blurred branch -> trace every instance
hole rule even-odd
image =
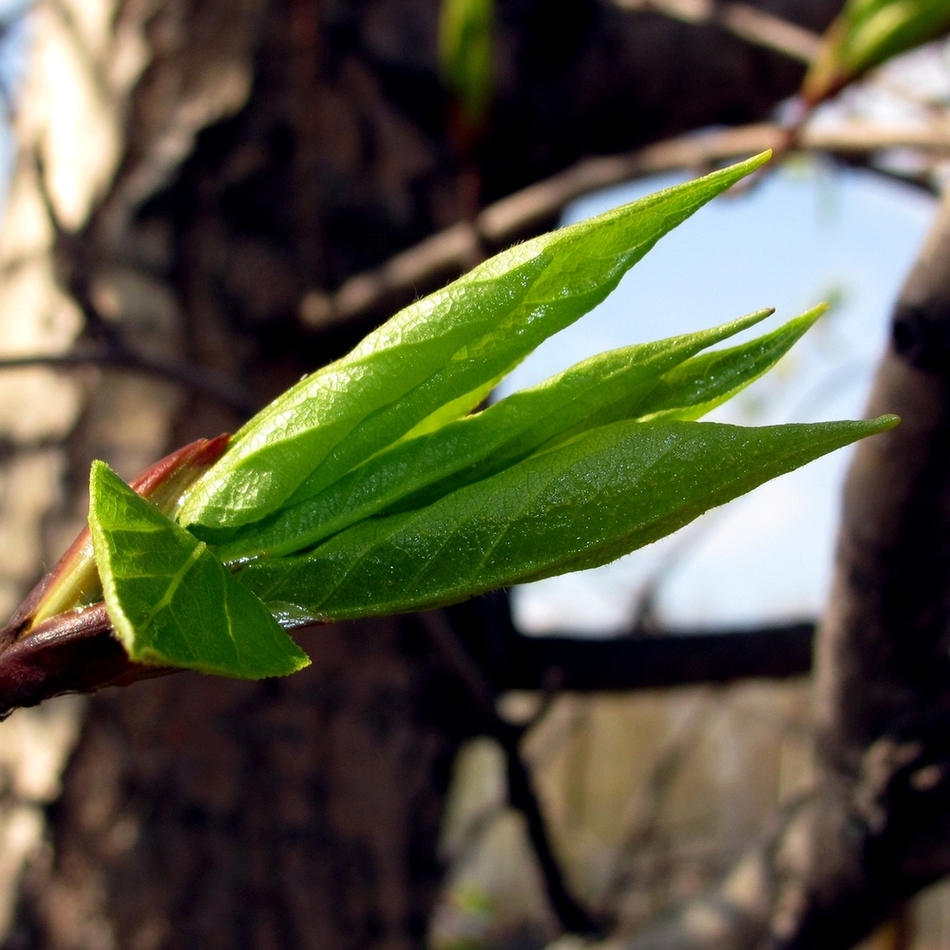
[[[97,346],[59,354],[41,354],[0,358],[0,370],[39,366],[55,368],[69,368],[85,365],[108,366],[146,373],[169,380],[223,403],[245,416],[252,414],[257,408],[247,391],[235,381],[206,368],[197,367],[180,360],[170,360],[137,352],[128,345],[119,327],[105,318],[94,302],[92,283],[94,272],[94,241],[84,230],[72,231],[62,223],[47,184],[45,167],[41,151],[37,146],[32,155],[38,191],[53,233],[53,249],[58,281],[83,313],[86,333],[99,342]]]
[[[808,65],[815,56],[820,42],[820,36],[804,28],[745,3],[710,0],[614,0],[617,6],[630,11],[659,13],[689,24],[715,24],[751,44],[778,52]]]
[[[516,633],[510,619],[497,619],[491,632],[492,656],[476,661],[448,623],[439,628],[431,618],[424,623],[445,661],[456,671],[486,722],[495,723],[500,733],[514,729],[519,739],[526,727],[514,727],[497,716],[494,703],[497,693],[511,689],[594,691],[624,691],[680,685],[728,682],[744,678],[780,678],[806,674],[811,668],[812,625],[806,623],[748,631],[696,631],[658,636],[601,640],[567,636],[529,637]],[[0,719],[17,706],[31,706],[64,692],[89,692],[117,682],[130,683],[152,669],[131,664],[102,615],[91,609],[58,616],[24,634],[23,623],[43,589],[42,580],[0,634]],[[98,679],[95,668],[87,674],[75,660],[61,663],[58,657],[72,654],[82,640],[93,640],[100,645],[90,652],[106,651],[116,670]],[[46,681],[40,673],[48,666],[50,676]],[[27,667],[32,671],[26,681],[21,674]]]
[[[66,353],[0,358],[0,371],[31,367],[70,368],[88,365],[121,368],[148,374],[177,383],[191,390],[221,402],[243,415],[250,415],[258,408],[246,390],[235,381],[211,370],[181,361],[168,360],[135,352],[123,345],[106,345],[95,349],[78,350]]]
[[[566,932],[596,935],[600,930],[590,914],[571,893],[552,845],[545,818],[528,769],[520,754],[519,745],[526,728],[510,724],[499,716],[495,707],[494,690],[476,662],[441,612],[419,613],[419,620],[438,653],[459,678],[482,716],[486,733],[497,741],[505,753],[509,802],[524,818],[527,833],[539,865],[550,906]]]
[[[624,154],[588,159],[554,176],[530,186],[485,208],[473,221],[459,223],[398,254],[379,267],[352,277],[333,294],[311,289],[300,302],[300,316],[303,324],[317,331],[372,314],[387,314],[464,273],[485,256],[552,225],[569,203],[594,191],[658,173],[700,169],[767,150],[821,150],[844,156],[866,155],[886,148],[908,147],[950,155],[950,123],[932,123],[926,126],[884,126],[845,121],[832,127],[804,127],[794,134],[778,124],[764,123],[682,136]]]
[[[697,748],[710,719],[713,691],[701,690],[692,696],[691,704],[656,753],[642,792],[631,801],[623,821],[618,845],[612,859],[612,866],[598,903],[606,909],[618,908],[623,893],[648,891],[656,869],[650,854],[656,855],[661,815],[670,804],[672,789],[690,756]]]
[[[57,283],[69,294],[82,313],[85,323],[85,332],[104,344],[114,353],[127,349],[118,328],[101,314],[93,299],[92,283],[95,270],[95,243],[87,227],[74,230],[67,227],[61,220],[48,185],[45,164],[41,148],[38,144],[32,152],[36,186],[53,233],[52,255]]]
[[[514,633],[507,639],[508,651],[492,674],[498,689],[540,689],[553,686],[561,690],[588,691],[622,691],[704,683],[723,683],[745,678],[785,678],[810,673],[814,623],[798,623],[750,630],[696,631],[669,633],[658,636],[599,639],[564,636],[529,637]]]

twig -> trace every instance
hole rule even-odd
[[[75,351],[59,354],[39,354],[16,357],[0,358],[0,371],[29,367],[69,368],[86,365],[117,367],[145,373],[175,382],[193,391],[201,393],[219,401],[245,416],[254,412],[257,407],[246,390],[234,381],[212,370],[179,361],[173,361],[134,352],[128,348],[107,346],[102,348]]]
[[[23,611],[23,607],[8,626],[0,631],[0,719],[6,719],[16,708],[36,705],[46,699],[66,693],[92,692],[107,686],[128,685],[139,680],[180,671],[171,668],[132,662],[114,632],[103,603],[84,609],[80,608],[60,615],[24,633],[20,632],[16,620]]]
[[[495,709],[494,692],[486,677],[453,630],[441,612],[429,612],[418,615],[421,624],[438,652],[461,680],[483,718],[486,732],[499,743],[505,755],[507,771],[509,802],[524,818],[527,832],[540,868],[549,902],[565,931],[582,934],[600,934],[600,928],[589,913],[571,893],[552,847],[545,819],[528,770],[519,752],[519,744],[525,729],[502,720]]]
[[[53,233],[52,253],[56,278],[63,290],[71,296],[84,317],[86,332],[114,350],[126,349],[117,327],[104,318],[93,300],[91,281],[93,250],[94,245],[91,237],[84,229],[72,230],[61,221],[48,185],[45,164],[39,143],[31,153],[36,179],[36,186]]]
[[[735,2],[720,3],[715,0],[614,0],[615,4],[625,10],[641,12],[656,12],[689,24],[715,24],[751,44],[778,52],[792,59],[808,64],[815,57],[821,37],[811,31],[745,3]]]
[[[71,231],[60,220],[47,184],[44,162],[40,150],[36,147],[32,157],[36,175],[37,187],[54,235],[54,254],[57,259],[60,282],[82,312],[88,333],[100,342],[98,347],[61,354],[0,358],[0,370],[33,366],[66,367],[85,365],[112,366],[147,373],[179,383],[191,390],[205,394],[227,405],[243,415],[250,415],[258,408],[244,388],[234,381],[212,370],[136,352],[126,342],[119,328],[104,318],[93,300],[90,276],[92,269],[92,238],[83,231]]]
[[[544,816],[529,772],[517,749],[517,744],[510,739],[506,742],[496,736],[503,748],[506,758],[509,798],[511,805],[521,813],[526,823],[526,829],[544,879],[547,896],[563,927],[570,933],[590,935],[602,934],[602,929],[590,914],[571,894],[552,848]]]
[[[770,149],[781,151],[789,149],[789,130],[777,124],[764,123],[682,136],[625,154],[587,159],[566,170],[488,206],[474,221],[458,223],[392,258],[380,267],[351,277],[332,295],[313,289],[301,299],[300,314],[303,324],[317,331],[375,312],[391,310],[463,273],[487,253],[499,249],[542,229],[558,216],[567,204],[591,192],[654,174],[704,167]],[[806,126],[799,130],[791,147],[797,150],[822,150],[841,155],[862,155],[893,147],[910,147],[950,155],[950,125],[943,123],[924,126],[881,126],[849,121],[830,128]]]
[[[684,718],[665,739],[655,758],[641,795],[630,803],[621,824],[620,843],[611,859],[612,867],[598,902],[604,908],[617,908],[623,894],[647,882],[637,879],[633,871],[634,859],[642,856],[655,841],[661,816],[670,799],[670,792],[690,753],[696,748],[698,736],[709,717],[710,691],[702,690],[693,700]]]

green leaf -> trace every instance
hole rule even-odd
[[[515,393],[483,411],[397,445],[381,453],[318,493],[310,493],[306,481],[298,493],[303,500],[290,503],[274,515],[239,531],[237,535],[216,547],[216,552],[225,562],[263,554],[290,554],[305,549],[360,520],[383,512],[423,506],[455,489],[488,476],[526,457],[547,443],[606,422],[638,415],[637,406],[666,372],[703,349],[733,335],[764,319],[772,311],[764,310],[718,328],[600,354],[578,364],[531,389]]]
[[[42,595],[33,608],[29,625],[37,626],[62,612],[100,602],[103,597],[102,585],[96,565],[91,538],[88,529],[82,532],[48,577]],[[141,473],[132,483],[133,489],[167,514],[173,514],[179,499],[189,486],[194,483],[207,468],[220,458],[228,443],[228,435],[222,435],[210,440],[199,439],[173,452]]]
[[[604,426],[442,498],[426,508],[363,521],[343,531],[305,555],[263,558],[249,563],[237,576],[272,608],[325,620],[434,607],[494,588],[603,564],[681,527],[705,511],[832,450],[896,424],[895,416],[873,421],[749,428],[694,422],[639,423],[631,420]]]
[[[950,2],[946,0],[849,0],[842,12],[825,33],[817,55],[810,66],[803,85],[803,94],[808,101],[816,103],[837,91],[848,82],[895,56],[946,33],[950,26]]]
[[[195,485],[178,518],[183,524],[224,530],[256,521],[281,508],[307,480],[309,492],[316,493],[397,440],[442,407],[507,372],[549,336],[573,322],[606,297],[624,275],[663,236],[708,201],[767,160],[767,153],[697,180],[668,189],[598,217],[528,241],[492,258],[443,290],[408,307],[364,340],[352,353],[297,384],[238,432],[225,456]]]
[[[774,331],[739,346],[712,352],[681,361],[661,375],[645,393],[636,393],[594,409],[578,423],[563,430],[557,437],[546,444],[547,448],[599,426],[629,418],[647,422],[680,420],[694,421],[724,402],[762,375],[778,361],[828,307],[823,304]]]
[[[675,420],[693,421],[706,414],[732,397],[775,365],[828,308],[823,304],[791,321],[775,331],[743,345],[698,356],[685,362],[666,373],[638,406],[638,416],[650,421]]]
[[[439,34],[439,62],[442,81],[455,94],[466,120],[470,126],[477,126],[484,121],[492,96],[492,59],[494,20],[494,0],[442,0],[440,11]]]
[[[248,588],[238,583],[204,544],[165,517],[155,506],[128,487],[104,462],[94,462],[91,470],[89,526],[110,620],[129,657],[134,661],[189,668],[215,674],[252,679],[289,674],[307,665],[310,661]]]

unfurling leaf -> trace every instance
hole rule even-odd
[[[443,83],[455,96],[467,124],[472,127],[477,127],[484,123],[492,97],[493,65],[494,0],[442,0],[439,21],[439,59],[440,73]]]
[[[94,462],[91,471],[89,525],[110,619],[131,660],[140,662],[183,667],[233,677],[256,678],[288,674],[304,667],[310,662],[255,595],[229,572],[203,543],[164,516],[153,504],[137,494],[102,462]]]
[[[497,382],[541,342],[597,305],[657,240],[768,157],[759,157],[505,251],[436,294],[411,305],[364,340],[352,353],[303,380],[242,427],[219,460],[169,505],[171,519],[126,486],[101,462],[92,467],[90,530],[108,614],[131,659],[246,678],[290,673],[308,661],[280,626],[434,607],[498,587],[603,564],[678,529],[708,509],[828,452],[893,425],[894,419],[744,429],[694,421],[769,369],[818,317],[821,307],[761,337],[725,349],[708,350],[768,316],[766,310],[710,330],[603,353],[478,412],[474,409]]]
[[[86,607],[102,600],[102,589],[90,535],[87,528],[80,534],[54,569],[44,577],[27,599],[28,609],[20,612],[11,622],[30,627],[38,626],[60,613],[78,607]],[[178,449],[148,468],[131,483],[132,488],[166,514],[174,514],[183,493],[209,467],[220,458],[228,443],[228,435],[222,435],[212,439],[199,439]]]
[[[277,514],[243,528],[216,548],[225,561],[272,554],[285,555],[300,551],[365,518],[431,503],[449,492],[498,472],[543,448],[609,422],[659,415],[690,419],[712,408],[770,367],[812,323],[824,308],[818,308],[777,331],[739,347],[699,358],[694,355],[764,319],[771,311],[762,311],[718,328],[597,355],[529,390],[518,392],[483,411],[455,421],[425,435],[401,441],[321,491],[310,494],[303,485],[300,502],[292,499]]]

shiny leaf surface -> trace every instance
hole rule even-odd
[[[649,424],[627,421],[604,426],[450,494],[421,509],[365,520],[343,531],[305,555],[263,558],[247,565],[238,575],[271,609],[302,617],[335,619],[432,607],[453,602],[483,591],[603,564],[676,530],[705,511],[832,450],[895,424],[894,416],[872,421],[746,428],[708,423],[672,422]]]
[[[494,257],[446,288],[406,308],[369,336],[352,353],[298,383],[239,431],[225,456],[195,485],[179,516],[181,524],[226,529],[257,521],[282,507],[305,483],[312,496],[397,440],[441,408],[506,373],[548,337],[577,319],[606,297],[623,275],[662,237],[707,202],[768,159],[767,153],[691,182],[671,188],[594,218],[528,241]],[[460,417],[474,404],[457,406]]]
[[[216,549],[225,561],[265,554],[291,554],[306,548],[367,517],[428,504],[455,489],[492,475],[541,449],[604,423],[651,414],[692,417],[708,410],[771,367],[821,312],[821,308],[770,334],[736,348],[711,354],[699,362],[688,358],[765,318],[767,310],[714,329],[597,355],[531,389],[511,395],[486,410],[390,448],[320,492],[308,497],[305,482],[302,501],[290,503],[275,515],[243,530]]]
[[[188,668],[228,676],[254,679],[291,673],[307,665],[310,661],[248,588],[240,583],[200,541],[165,517],[154,505],[137,494],[102,462],[94,462],[91,473],[89,526],[110,620],[129,657],[135,661]]]

